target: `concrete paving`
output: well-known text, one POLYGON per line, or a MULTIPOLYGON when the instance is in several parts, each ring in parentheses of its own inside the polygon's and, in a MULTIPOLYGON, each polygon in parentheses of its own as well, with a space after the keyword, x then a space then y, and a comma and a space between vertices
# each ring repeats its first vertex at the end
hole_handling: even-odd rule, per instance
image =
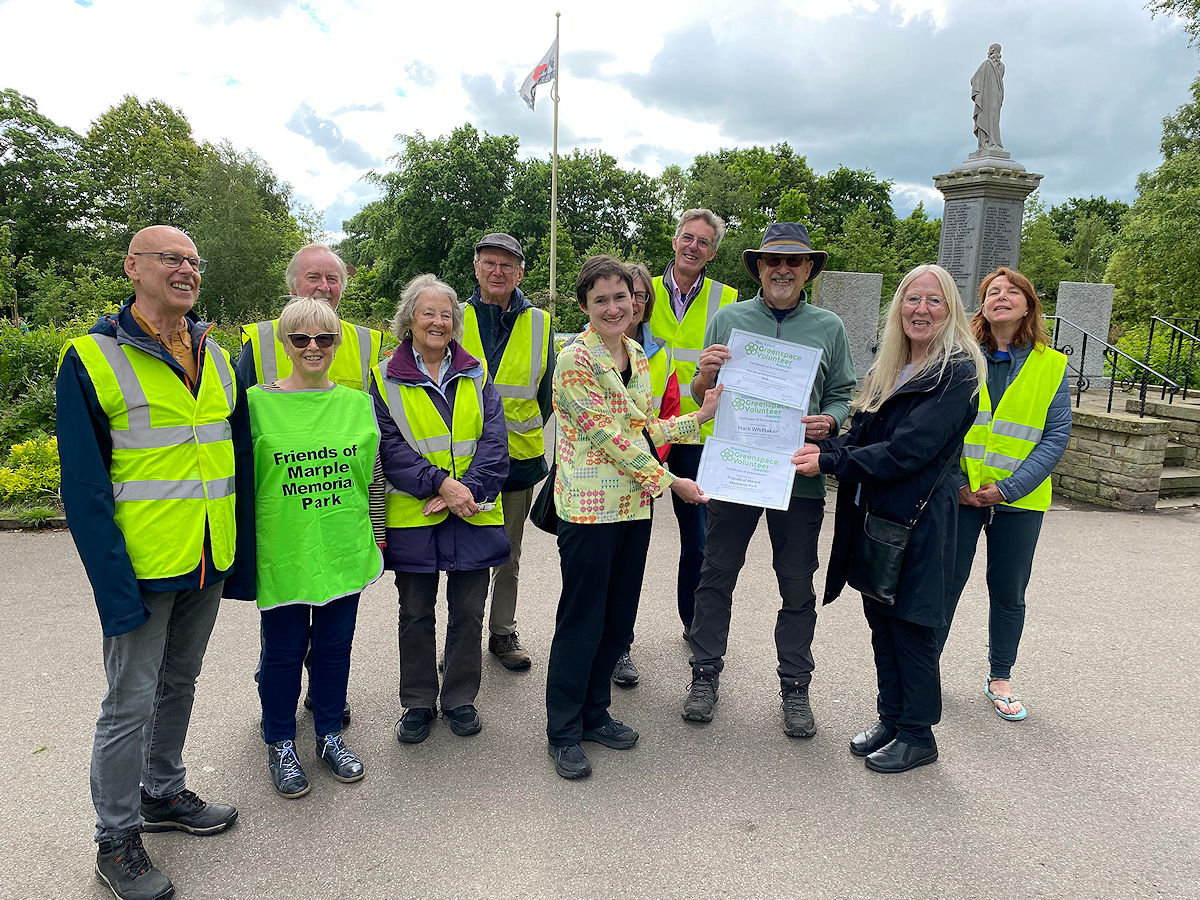
MULTIPOLYGON (((191 788, 239 806, 239 822, 219 836, 146 835, 146 846, 183 898, 458 897, 1186 898, 1200 896, 1200 586, 1200 510, 1139 514, 1056 508, 1046 517, 1015 683, 1031 711, 1025 723, 1002 722, 982 694, 987 668, 983 560, 967 590, 943 663, 944 709, 938 763, 897 777, 871 773, 846 750, 847 739, 874 720, 874 673, 860 600, 849 594, 820 612, 812 693, 819 732, 810 740, 790 740, 780 732, 772 630, 777 597, 764 527, 756 535, 735 601, 731 643, 715 722, 698 727, 678 715, 689 677, 673 596, 677 540, 670 510, 660 503, 634 650, 643 684, 614 694, 613 713, 643 734, 637 748, 624 753, 586 744, 596 774, 580 783, 557 778, 545 750, 544 678, 559 583, 554 540, 535 531, 527 538, 520 616, 520 635, 535 657, 532 671, 513 675, 488 658, 478 704, 485 726, 479 736, 458 739, 440 722, 424 745, 400 746, 393 737, 397 700, 395 589, 386 577, 367 591, 361 608, 351 676, 353 721, 346 738, 369 768, 365 781, 338 784, 313 757, 310 714, 300 716, 301 758, 314 784, 310 796, 289 803, 273 793, 257 728, 259 709, 252 679, 259 622, 254 608, 228 600, 219 617, 200 681, 187 755, 191 788)), ((104 683, 94 602, 68 533, 0 533, 0 706, 6 726, 0 744, 0 898, 109 897, 95 879, 88 769, 92 732, 104 683)), ((822 538, 822 562, 828 557, 831 511, 822 538)))

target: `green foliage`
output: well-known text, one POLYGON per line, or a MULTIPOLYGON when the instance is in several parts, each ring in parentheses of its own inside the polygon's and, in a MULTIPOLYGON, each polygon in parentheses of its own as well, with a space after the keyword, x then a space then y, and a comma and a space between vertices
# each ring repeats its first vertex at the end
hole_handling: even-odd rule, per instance
MULTIPOLYGON (((929 218, 922 203, 918 203, 910 215, 904 219, 896 222, 892 244, 892 249, 895 255, 899 278, 917 266, 935 262, 938 255, 942 221, 929 218)), ((890 291, 885 289, 884 298, 890 298, 899 282, 897 280, 890 291)))
POLYGON ((0 468, 0 504, 25 504, 44 503, 49 500, 57 500, 59 492, 60 472, 56 437, 41 437, 28 440, 15 445, 9 451, 6 465, 0 468))
MULTIPOLYGON (((778 207, 785 192, 790 190, 811 195, 816 178, 805 157, 796 155, 788 143, 783 142, 768 149, 761 147, 725 149, 695 157, 683 181, 682 192, 686 208, 707 207, 724 219, 731 229, 763 230, 768 222, 776 220, 778 207)), ((671 198, 679 197, 677 176, 673 175, 671 198)))
POLYGON ((840 166, 815 180, 809 198, 812 209, 813 225, 824 229, 831 239, 843 231, 848 218, 865 205, 874 224, 889 233, 895 222, 890 196, 892 181, 879 181, 870 169, 852 169, 840 166))
MULTIPOLYGON (((1194 360, 1193 369, 1189 378, 1186 370, 1188 345, 1185 341, 1184 359, 1175 359, 1172 351, 1169 330, 1159 324, 1154 336, 1154 344, 1150 351, 1148 365, 1157 372, 1171 379, 1183 387, 1185 381, 1189 381, 1188 388, 1193 389, 1200 388, 1200 358, 1194 360)), ((1149 323, 1135 325, 1123 331, 1116 344, 1119 349, 1139 361, 1146 362, 1149 337, 1149 323)))
POLYGON ((1032 282, 1039 295, 1051 303, 1055 302, 1060 281, 1069 280, 1072 275, 1072 268, 1067 259, 1067 251, 1058 237, 1043 204, 1035 192, 1026 202, 1019 253, 1019 268, 1032 282))
POLYGON ((714 258, 707 267, 708 275, 718 281, 737 289, 741 300, 753 297, 759 289, 760 285, 749 273, 743 262, 743 250, 760 247, 763 230, 752 228, 745 229, 732 229, 727 232, 714 258))
POLYGON ((1190 42, 1196 46, 1200 46, 1200 0, 1148 0, 1144 7, 1151 12, 1152 16, 1167 15, 1179 17, 1183 22, 1185 30, 1190 36, 1190 42))
POLYGON ((381 292, 379 273, 374 267, 363 267, 357 269, 346 285, 338 309, 339 316, 348 321, 369 326, 386 332, 389 328, 387 324, 395 312, 398 300, 383 296, 381 292))
POLYGON ((1190 151, 1195 152, 1200 151, 1200 75, 1192 83, 1190 88, 1193 98, 1191 102, 1181 105, 1173 116, 1166 117, 1163 121, 1163 134, 1160 146, 1164 157, 1169 159, 1181 152, 1190 151))
POLYGON ((53 432, 55 419, 54 384, 58 360, 62 346, 68 339, 84 332, 85 328, 56 329, 52 328, 36 328, 24 334, 8 323, 0 323, 0 448, 37 436, 53 432))
POLYGON ((21 313, 33 324, 44 326, 62 325, 90 327, 100 316, 116 312, 131 292, 131 284, 125 279, 112 278, 94 267, 77 263, 67 276, 52 264, 40 269, 33 267, 29 260, 22 260, 20 266, 22 283, 29 286, 30 293, 20 300, 21 313))
POLYGON ((831 270, 848 272, 879 273, 884 275, 883 296, 890 297, 898 284, 900 277, 896 257, 885 229, 876 223, 876 216, 866 204, 862 204, 845 219, 842 232, 826 248, 830 255, 828 265, 831 270))

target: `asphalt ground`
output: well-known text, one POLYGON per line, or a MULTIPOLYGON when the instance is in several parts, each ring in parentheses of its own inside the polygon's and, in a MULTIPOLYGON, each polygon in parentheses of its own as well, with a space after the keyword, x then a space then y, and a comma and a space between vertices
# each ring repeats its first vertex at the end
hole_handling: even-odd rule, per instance
MULTIPOLYGON (((678 542, 669 507, 659 503, 634 650, 643 681, 635 690, 614 689, 613 714, 642 732, 638 747, 625 753, 585 744, 596 773, 579 783, 559 779, 545 750, 544 680, 560 580, 553 538, 532 530, 526 539, 518 628, 535 661, 527 673, 510 673, 488 656, 477 704, 485 726, 478 736, 458 739, 441 721, 420 746, 397 744, 396 594, 387 576, 367 590, 360 610, 350 685, 353 721, 345 737, 367 766, 367 778, 353 785, 338 784, 313 754, 311 715, 300 712, 298 745, 314 789, 299 801, 284 801, 270 787, 252 673, 258 650, 258 614, 247 604, 224 602, 200 677, 187 754, 190 788, 239 806, 240 820, 225 834, 203 838, 174 833, 144 836, 153 860, 176 882, 178 898, 459 897, 1200 898, 1200 565, 1200 509, 1142 514, 1055 508, 1047 515, 1029 597, 1029 616, 1014 679, 1030 711, 1024 723, 1003 722, 986 699, 986 606, 980 557, 943 660, 944 718, 936 733, 942 757, 935 764, 897 776, 874 774, 848 752, 847 739, 874 720, 874 674, 861 601, 849 594, 819 613, 812 698, 819 731, 811 740, 788 739, 781 732, 772 627, 778 599, 764 526, 757 532, 736 594, 730 646, 715 721, 702 727, 679 717, 690 674, 673 595, 678 542)), ((108 898, 95 878, 88 768, 94 723, 105 684, 92 594, 68 533, 0 533, 0 706, 5 724, 0 746, 0 898, 108 898)), ((820 552, 824 565, 833 525, 830 502, 820 552)))

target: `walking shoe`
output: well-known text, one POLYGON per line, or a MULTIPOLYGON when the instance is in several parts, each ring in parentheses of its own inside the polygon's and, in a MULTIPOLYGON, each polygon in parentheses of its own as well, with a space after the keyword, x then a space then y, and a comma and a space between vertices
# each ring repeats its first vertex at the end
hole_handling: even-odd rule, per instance
POLYGON ((887 774, 901 773, 936 761, 939 755, 936 745, 928 748, 917 747, 897 738, 872 753, 865 758, 866 767, 875 771, 887 774))
POLYGON ((329 766, 336 780, 346 783, 351 783, 361 780, 365 774, 364 766, 356 756, 346 748, 343 742, 341 732, 324 735, 316 741, 316 752, 319 758, 323 759, 329 766))
POLYGON ((639 682, 639 672, 631 659, 630 652, 626 651, 617 661, 612 674, 612 681, 620 687, 635 687, 639 682))
POLYGON ((482 729, 481 720, 474 706, 469 704, 443 711, 443 719, 448 723, 451 730, 455 735, 462 736, 474 735, 482 729))
POLYGON ((784 682, 781 691, 781 706, 783 717, 783 732, 790 737, 810 738, 815 734, 816 727, 809 701, 808 685, 801 686, 798 682, 784 682))
POLYGON ((209 835, 225 830, 237 819, 238 812, 232 805, 205 802, 192 791, 185 789, 172 797, 164 798, 153 798, 142 789, 140 811, 145 821, 144 830, 148 832, 160 832, 175 829, 198 835, 209 835))
POLYGON ((640 734, 632 728, 618 721, 610 719, 608 723, 598 728, 592 729, 583 729, 582 740, 599 743, 612 749, 623 750, 632 748, 636 743, 640 734))
POLYGON ((510 670, 522 670, 530 668, 531 664, 530 655, 521 644, 518 637, 518 633, 514 632, 508 635, 489 634, 488 646, 489 652, 498 657, 503 666, 510 670))
MULTIPOLYGON (((347 700, 344 705, 342 719, 342 726, 343 730, 349 726, 351 719, 351 711, 349 702, 347 700)), ((313 708, 313 703, 311 690, 311 686, 306 692, 303 702, 304 708, 310 712, 313 708)))
POLYGON ((682 714, 683 718, 691 721, 708 722, 713 719, 713 709, 718 699, 719 672, 699 666, 694 671, 688 694, 683 705, 682 714))
POLYGON ((588 776, 592 773, 592 768, 584 752, 579 744, 558 747, 548 744, 548 751, 554 760, 555 769, 558 775, 566 779, 576 779, 588 776))
POLYGON ((139 829, 133 828, 100 843, 97 854, 96 869, 97 877, 106 884, 119 900, 164 900, 174 895, 174 886, 168 878, 154 866, 143 846, 139 829))
POLYGON ((299 763, 293 740, 285 740, 268 745, 268 762, 274 788, 285 799, 295 799, 306 795, 310 789, 310 785, 299 763))
POLYGON ((425 740, 428 736, 435 717, 433 708, 413 708, 405 711, 396 723, 395 734, 398 741, 404 743, 419 743, 425 740))

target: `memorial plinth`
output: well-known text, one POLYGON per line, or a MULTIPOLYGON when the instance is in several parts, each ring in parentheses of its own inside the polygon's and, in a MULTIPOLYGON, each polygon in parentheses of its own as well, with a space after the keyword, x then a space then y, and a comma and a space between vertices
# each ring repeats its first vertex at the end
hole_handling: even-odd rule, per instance
POLYGON ((971 154, 968 160, 945 174, 933 176, 934 184, 945 198, 938 263, 953 275, 968 312, 978 308, 977 291, 983 276, 1000 266, 1018 268, 1024 199, 1036 189, 1043 175, 1028 172, 1005 151, 985 151, 971 154))

